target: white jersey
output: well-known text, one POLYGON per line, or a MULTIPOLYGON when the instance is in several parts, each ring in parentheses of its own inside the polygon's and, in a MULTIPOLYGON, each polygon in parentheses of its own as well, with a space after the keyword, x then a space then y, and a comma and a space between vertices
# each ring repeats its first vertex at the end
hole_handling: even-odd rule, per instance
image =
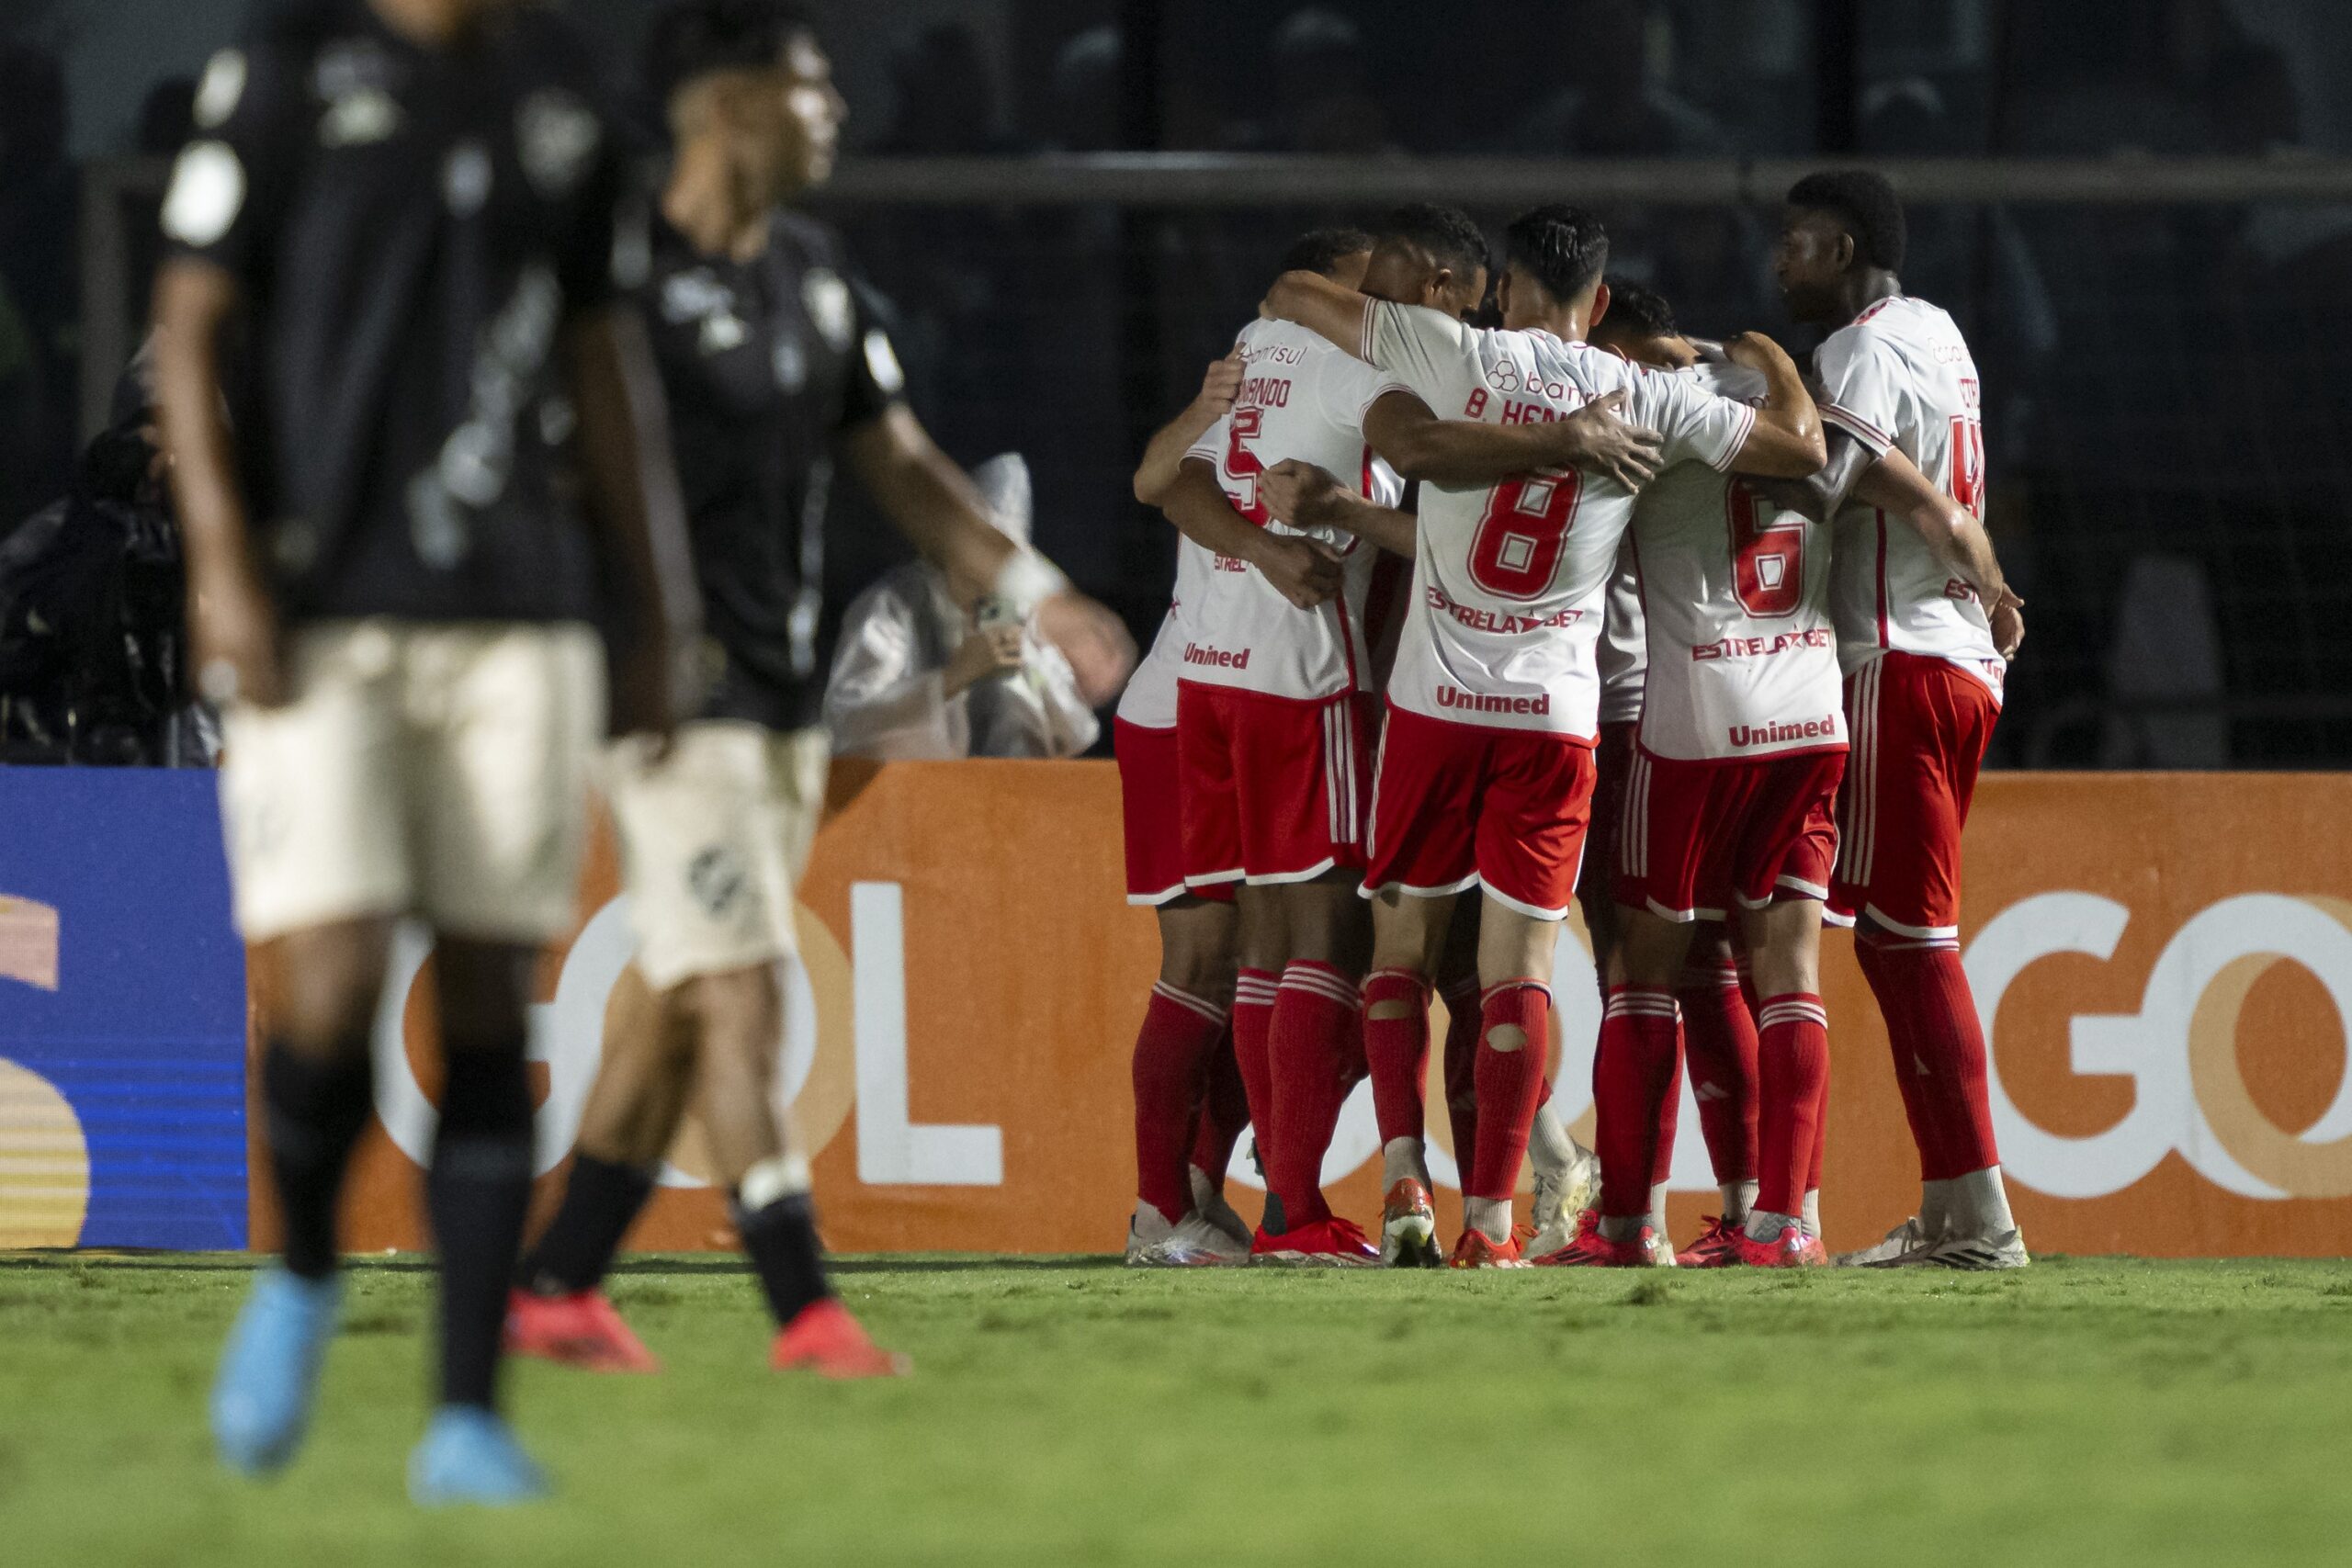
MULTIPOLYGON (((1644 750, 1660 757, 1682 760, 1752 758, 1845 747, 1847 740, 1837 642, 1829 609, 1832 571, 1829 529, 1771 505, 1732 477, 1693 463, 1662 471, 1638 498, 1632 534, 1646 613, 1651 671, 1640 732, 1644 750)), ((1681 373, 1721 394, 1760 406, 1769 389, 1762 375, 1737 366, 1707 365, 1681 373)))
POLYGON ((1367 542, 1329 528, 1298 529, 1270 513, 1259 497, 1258 476, 1281 461, 1295 459, 1328 470, 1379 505, 1394 507, 1403 486, 1392 469, 1371 456, 1361 428, 1367 409, 1400 384, 1292 322, 1260 321, 1244 329, 1236 341, 1246 365, 1236 404, 1187 455, 1209 462, 1235 511, 1272 532, 1317 539, 1344 556, 1341 593, 1313 611, 1296 608, 1256 570, 1237 559, 1215 558, 1201 612, 1181 652, 1181 679, 1315 702, 1372 688, 1364 620, 1365 601, 1378 550, 1367 542))
POLYGON ((1606 592, 1602 628, 1597 647, 1598 668, 1601 687, 1598 721, 1604 727, 1637 722, 1643 714, 1648 661, 1645 612, 1640 596, 1640 582, 1630 534, 1623 545, 1606 592))
MULTIPOLYGON (((1634 492, 1605 478, 1561 470, 1521 476, 1483 490, 1421 485, 1413 597, 1390 687, 1390 701, 1411 712, 1449 722, 1564 735, 1589 743, 1596 736, 1600 683, 1597 658, 1604 596, 1633 509, 1634 492)), ((1505 424, 1556 420, 1612 391, 1628 391, 1624 418, 1664 436, 1663 462, 1728 467, 1753 427, 1755 410, 1714 395, 1689 378, 1648 371, 1609 353, 1539 332, 1481 331, 1426 308, 1375 302, 1367 312, 1363 352, 1374 364, 1399 377, 1442 418, 1505 424)))
POLYGON ((1115 716, 1125 723, 1148 728, 1173 728, 1177 723, 1177 686, 1186 644, 1195 639, 1200 606, 1204 599, 1216 558, 1214 552, 1179 535, 1175 589, 1168 610, 1148 653, 1136 667, 1119 702, 1115 716))
MULTIPOLYGON (((1930 482, 1938 484, 1981 518, 1984 508, 1985 470, 1980 378, 1967 345, 1952 319, 1939 307, 1905 296, 1882 299, 1825 342, 1815 359, 1824 391, 1823 416, 1878 455, 1899 447, 1930 482)), ((1890 649, 1951 660, 1983 680, 1999 695, 2006 666, 1996 650, 1984 609, 1971 585, 1955 576, 1911 527, 1859 503, 1842 510, 1835 525, 1833 604, 1842 664, 1851 672, 1890 649)))

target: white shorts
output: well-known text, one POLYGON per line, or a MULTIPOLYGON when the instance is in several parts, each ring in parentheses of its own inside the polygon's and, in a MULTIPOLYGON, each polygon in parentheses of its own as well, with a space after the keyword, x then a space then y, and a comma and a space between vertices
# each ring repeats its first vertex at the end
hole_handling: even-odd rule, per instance
POLYGON ((825 804, 831 748, 822 728, 780 733, 745 722, 705 721, 681 727, 666 757, 651 763, 650 742, 636 738, 615 744, 607 756, 605 791, 620 842, 622 885, 631 902, 631 925, 639 939, 638 968, 655 991, 665 991, 687 979, 767 965, 794 952, 797 891, 825 804))
POLYGON ((591 629, 573 624, 435 625, 370 620, 319 624, 296 632, 289 650, 290 702, 277 710, 237 705, 225 716, 220 788, 238 927, 250 942, 353 919, 413 915, 446 935, 536 945, 561 935, 574 919, 589 775, 605 724, 605 659, 591 629))

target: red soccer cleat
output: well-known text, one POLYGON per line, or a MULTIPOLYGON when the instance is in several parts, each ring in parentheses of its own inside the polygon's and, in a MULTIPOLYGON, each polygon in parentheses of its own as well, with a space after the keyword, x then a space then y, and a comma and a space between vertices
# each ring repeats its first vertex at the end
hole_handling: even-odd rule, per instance
POLYGON ((1344 1218, 1331 1217, 1274 1235, 1260 1227, 1252 1240, 1251 1264, 1298 1267, 1377 1267, 1381 1257, 1358 1226, 1344 1218))
POLYGON ((1739 1266, 1742 1262, 1737 1245, 1743 1227, 1718 1216, 1706 1216, 1707 1228, 1690 1247, 1677 1254, 1676 1262, 1680 1267, 1712 1269, 1739 1266))
POLYGON ((1415 1178, 1405 1178, 1393 1184, 1385 1198, 1380 1258, 1385 1266, 1408 1268, 1436 1268, 1442 1263, 1434 1238, 1435 1216, 1426 1186, 1415 1178))
POLYGON ((1464 1229, 1447 1266, 1456 1269, 1495 1268, 1520 1269, 1532 1266, 1522 1257, 1516 1235, 1498 1246, 1474 1226, 1464 1229))
POLYGON ((584 1370, 604 1372, 652 1373, 661 1371, 661 1363, 638 1338, 600 1290, 550 1297, 518 1289, 511 1292, 504 1328, 504 1349, 511 1354, 538 1358, 584 1370))
POLYGON ((775 1336, 770 1358, 771 1367, 778 1371, 808 1370, 830 1380, 848 1380, 903 1376, 912 1370, 910 1357, 879 1348, 840 1300, 828 1296, 808 1305, 775 1336))
POLYGON ((1758 1241, 1748 1237, 1743 1229, 1735 1238, 1738 1265, 1776 1269, 1826 1266, 1828 1258, 1820 1238, 1805 1236, 1800 1226, 1785 1224, 1776 1236, 1769 1241, 1758 1241))
POLYGON ((1645 1224, 1634 1237, 1618 1241, 1604 1237, 1599 1230, 1600 1217, 1597 1211, 1587 1210, 1580 1215, 1576 1237, 1566 1247, 1532 1260, 1537 1267, 1589 1267, 1641 1268, 1660 1266, 1654 1228, 1645 1224))

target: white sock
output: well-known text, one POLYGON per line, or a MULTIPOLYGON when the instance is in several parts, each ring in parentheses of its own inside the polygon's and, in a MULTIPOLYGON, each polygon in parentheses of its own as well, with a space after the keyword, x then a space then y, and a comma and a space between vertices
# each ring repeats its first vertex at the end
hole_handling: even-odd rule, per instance
POLYGON ((1755 1209, 1750 1212, 1745 1224, 1745 1233, 1750 1240, 1769 1243, 1776 1240, 1784 1230, 1792 1226, 1802 1228, 1802 1218, 1798 1216, 1755 1209))
POLYGON ((1599 1222, 1599 1232, 1603 1238, 1614 1242, 1631 1241, 1637 1238, 1643 1226, 1650 1223, 1648 1214, 1629 1216, 1601 1216, 1599 1222))
POLYGON ((1491 1242, 1500 1245, 1510 1239, 1512 1224, 1512 1201, 1466 1198, 1464 1201, 1464 1224, 1479 1231, 1491 1242))
POLYGON ((1722 1217, 1728 1224, 1735 1225, 1742 1224, 1754 1204, 1758 1190, 1758 1182, 1752 1180, 1723 1184, 1719 1188, 1722 1205, 1722 1217))
POLYGON ((1651 1188, 1649 1199, 1649 1223, 1659 1235, 1668 1235, 1666 1220, 1668 1187, 1663 1183, 1651 1188))
POLYGON ((1982 1237, 1993 1236, 2017 1228, 2007 1202, 2000 1168, 1996 1165, 1952 1179, 1948 1185, 1951 1190, 1951 1234, 1982 1237))
POLYGON ((1540 1107, 1533 1122, 1529 1146, 1529 1156, 1536 1172, 1549 1174, 1565 1171, 1575 1159, 1577 1145, 1554 1107, 1557 1089, 1540 1107))
POLYGON ((1954 1205, 1953 1181, 1948 1180, 1923 1181, 1919 1218, 1922 1229, 1929 1240, 1938 1239, 1946 1234, 1951 1221, 1954 1205))
POLYGON ((1801 1216, 1804 1233, 1807 1236, 1817 1238, 1821 1235, 1820 1209, 1820 1190, 1813 1188, 1804 1194, 1802 1205, 1803 1212, 1801 1216))
POLYGON ((1383 1150, 1384 1172, 1384 1188, 1392 1186, 1397 1181, 1409 1179, 1419 1181, 1426 1188, 1429 1182, 1423 1142, 1419 1138, 1399 1137, 1386 1142, 1383 1150))

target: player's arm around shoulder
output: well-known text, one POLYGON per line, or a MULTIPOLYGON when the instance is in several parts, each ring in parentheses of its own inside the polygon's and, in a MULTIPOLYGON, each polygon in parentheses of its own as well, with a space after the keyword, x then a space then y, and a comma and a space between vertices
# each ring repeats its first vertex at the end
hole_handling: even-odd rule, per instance
POLYGON ((1724 466, 1734 473, 1772 479, 1804 479, 1820 473, 1829 459, 1820 412, 1796 365, 1774 341, 1761 333, 1747 332, 1725 345, 1728 358, 1764 376, 1768 388, 1764 406, 1755 411, 1745 435, 1724 466))
POLYGON ((1261 313, 1264 318, 1290 321, 1319 334, 1342 351, 1366 360, 1374 358, 1368 349, 1368 333, 1374 300, 1368 296, 1314 271, 1298 270, 1280 275, 1261 305, 1261 313))

